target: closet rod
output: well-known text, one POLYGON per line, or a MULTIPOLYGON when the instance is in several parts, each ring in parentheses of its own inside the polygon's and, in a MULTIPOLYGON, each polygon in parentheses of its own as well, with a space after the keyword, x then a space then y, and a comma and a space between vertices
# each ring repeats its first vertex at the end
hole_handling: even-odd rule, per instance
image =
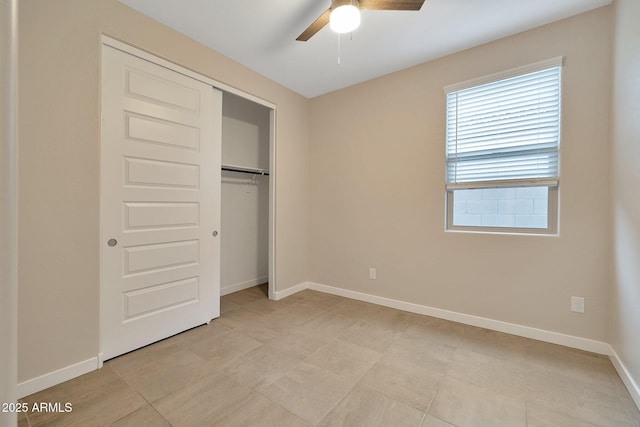
POLYGON ((238 166, 226 165, 222 165, 222 170, 225 171, 230 171, 235 172, 246 173, 256 175, 263 175, 267 176, 269 175, 269 171, 253 168, 249 168, 238 166))

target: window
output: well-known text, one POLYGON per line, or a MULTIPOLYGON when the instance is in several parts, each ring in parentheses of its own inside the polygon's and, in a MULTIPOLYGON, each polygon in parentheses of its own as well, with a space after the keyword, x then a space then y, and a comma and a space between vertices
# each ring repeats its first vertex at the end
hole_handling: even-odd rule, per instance
POLYGON ((561 69, 563 58, 561 57, 506 72, 446 87, 447 106, 446 123, 446 188, 447 216, 446 225, 448 230, 470 230, 552 234, 557 232, 558 212, 559 159, 561 100, 561 69))

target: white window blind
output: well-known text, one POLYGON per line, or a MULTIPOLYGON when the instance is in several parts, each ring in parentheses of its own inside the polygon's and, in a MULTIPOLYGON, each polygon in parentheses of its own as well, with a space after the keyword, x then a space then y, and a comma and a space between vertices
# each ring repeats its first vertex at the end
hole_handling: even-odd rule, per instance
POLYGON ((514 181, 521 185, 557 185, 559 172, 559 153, 561 98, 561 66, 557 65, 548 68, 456 90, 447 90, 446 156, 447 166, 447 189, 480 187, 484 183, 490 186, 513 185, 514 181))

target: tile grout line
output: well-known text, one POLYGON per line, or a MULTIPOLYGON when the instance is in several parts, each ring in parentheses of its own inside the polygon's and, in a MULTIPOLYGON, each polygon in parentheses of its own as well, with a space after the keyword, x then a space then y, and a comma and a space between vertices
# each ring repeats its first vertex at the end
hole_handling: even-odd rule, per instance
POLYGON ((301 420, 305 423, 309 425, 313 425, 307 422, 307 421, 296 414, 292 412, 288 409, 284 407, 279 403, 273 400, 260 391, 259 391, 255 389, 251 388, 251 390, 258 394, 269 401, 270 402, 275 405, 292 415, 301 420))
MULTIPOLYGON (((123 375, 116 367, 112 366, 110 367, 118 376, 131 390, 133 392, 142 398, 152 410, 156 413, 168 424, 172 427, 172 423, 169 420, 165 418, 163 414, 159 412, 154 403, 160 400, 168 397, 190 386, 189 382, 181 387, 171 392, 157 398, 153 401, 150 401, 135 388, 123 375)), ((196 354, 192 352, 188 346, 180 347, 179 352, 187 352, 206 363, 208 362, 207 360, 202 358, 196 354)), ((216 369, 215 372, 209 372, 197 378, 194 382, 212 374, 223 373, 216 369)), ((138 408, 138 409, 122 417, 114 422, 121 420, 143 408, 138 408)), ((227 331, 219 335, 223 335, 231 331, 227 331)), ((172 335, 169 339, 174 337, 172 335)))
POLYGON ((437 387, 435 392, 430 402, 426 411, 425 412, 425 419, 427 415, 429 415, 443 421, 449 424, 454 425, 453 423, 447 420, 445 420, 432 414, 430 414, 433 404, 437 397, 440 392, 441 386, 442 388, 442 383, 447 374, 445 370, 445 374, 443 375, 441 380, 437 387))
POLYGON ((424 411, 420 421, 418 425, 418 427, 422 427, 427 416, 427 412, 425 411, 424 411))
MULTIPOLYGON (((144 400, 151 409, 155 412, 168 424, 171 426, 173 425, 153 406, 152 402, 150 402, 130 384, 115 367, 110 367, 118 376, 130 389, 144 400)), ((132 412, 123 416, 117 420, 115 420, 112 424, 125 418, 144 408, 138 408, 132 412)))
MULTIPOLYGON (((322 417, 317 423, 312 425, 316 426, 322 423, 327 417, 345 398, 359 383, 361 379, 366 373, 366 372, 351 385, 334 405, 327 409, 326 413, 322 417)), ((336 339, 339 334, 330 338, 327 342, 317 349, 309 354, 306 355, 300 359, 300 363, 309 363, 308 360, 314 355, 330 344, 331 340, 336 339)), ((298 325, 295 326, 299 328, 312 321, 324 314, 331 314, 331 309, 326 309, 317 307, 321 312, 298 325)), ((278 403, 274 401, 259 391, 253 388, 250 389, 259 394, 271 402, 300 419, 303 419, 278 403)), ((288 373, 295 369, 295 367, 283 374, 280 378, 284 377, 288 373)), ((339 377, 346 380, 343 376, 335 374, 339 377)), ((341 301, 338 305, 342 304, 345 301, 341 301)), ((302 420, 306 423, 308 420, 302 420)), ((335 309, 335 306, 331 307, 335 309)), ((312 364, 310 365, 314 366, 316 365, 312 364)), ((380 353, 379 357, 381 357, 380 353)))

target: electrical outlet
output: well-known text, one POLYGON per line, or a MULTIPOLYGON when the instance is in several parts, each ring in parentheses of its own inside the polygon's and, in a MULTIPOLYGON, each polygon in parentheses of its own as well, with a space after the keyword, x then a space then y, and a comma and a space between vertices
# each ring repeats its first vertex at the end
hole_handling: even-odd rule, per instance
POLYGON ((369 277, 370 279, 375 280, 377 276, 377 273, 375 268, 369 268, 369 277))
POLYGON ((578 297, 572 296, 571 299, 571 311, 573 312, 584 313, 585 307, 585 301, 584 297, 578 297))

